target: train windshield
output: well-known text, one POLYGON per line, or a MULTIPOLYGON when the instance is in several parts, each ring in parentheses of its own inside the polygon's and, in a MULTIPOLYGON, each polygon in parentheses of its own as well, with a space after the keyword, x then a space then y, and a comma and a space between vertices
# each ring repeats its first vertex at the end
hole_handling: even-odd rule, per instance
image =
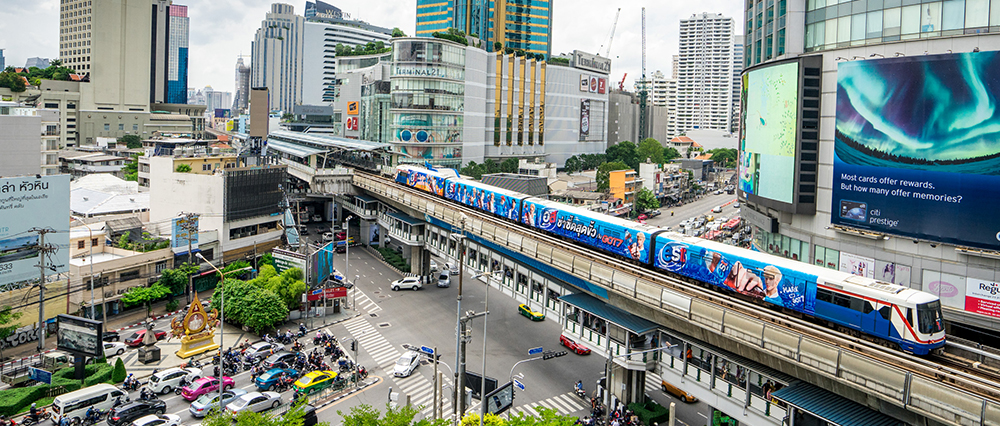
POLYGON ((940 332, 944 330, 940 301, 931 302, 917 305, 917 314, 919 331, 924 334, 932 334, 940 332))

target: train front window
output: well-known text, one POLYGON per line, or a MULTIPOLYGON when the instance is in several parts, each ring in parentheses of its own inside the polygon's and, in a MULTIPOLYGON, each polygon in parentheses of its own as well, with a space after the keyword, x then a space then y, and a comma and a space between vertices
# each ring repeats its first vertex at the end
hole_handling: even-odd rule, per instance
POLYGON ((944 330, 940 301, 926 303, 917 305, 917 315, 919 331, 924 334, 933 334, 944 330))

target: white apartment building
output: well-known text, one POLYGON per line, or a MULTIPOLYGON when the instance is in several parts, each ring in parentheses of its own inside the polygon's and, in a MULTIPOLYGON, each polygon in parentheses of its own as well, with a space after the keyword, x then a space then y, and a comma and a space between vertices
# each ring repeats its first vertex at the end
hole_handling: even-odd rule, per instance
POLYGON ((9 177, 36 174, 40 173, 41 139, 39 132, 42 122, 41 117, 22 114, 16 114, 13 110, 18 108, 18 104, 11 102, 0 102, 0 143, 4 148, 4 154, 0 159, 0 168, 2 176, 9 177))
POLYGON ((47 109, 28 107, 21 107, 10 109, 11 115, 33 117, 41 117, 40 133, 41 137, 39 162, 41 167, 40 174, 45 175, 54 175, 59 173, 59 155, 60 138, 62 134, 60 127, 60 111, 58 108, 54 109, 47 109))
POLYGON ((742 80, 741 78, 744 61, 744 42, 745 36, 741 35, 734 35, 733 40, 733 77, 732 100, 732 121, 730 133, 739 134, 739 118, 741 91, 742 80))
POLYGON ((359 27, 347 25, 336 22, 306 22, 304 26, 304 54, 302 60, 302 92, 301 105, 327 105, 336 100, 334 87, 336 68, 335 54, 337 43, 352 47, 382 40, 388 48, 388 41, 391 37, 391 30, 359 27))
POLYGON ((691 129, 713 129, 727 131, 731 130, 733 98, 733 19, 716 13, 700 13, 680 22, 679 51, 677 80, 678 90, 677 113, 677 130, 682 133, 691 129))

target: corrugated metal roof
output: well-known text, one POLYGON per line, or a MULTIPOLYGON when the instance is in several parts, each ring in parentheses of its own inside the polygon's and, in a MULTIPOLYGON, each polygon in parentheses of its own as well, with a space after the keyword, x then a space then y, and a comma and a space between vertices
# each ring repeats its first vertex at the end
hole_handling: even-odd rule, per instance
POLYGON ((323 154, 326 151, 318 149, 286 142, 274 139, 271 139, 267 142, 269 149, 274 149, 289 154, 302 158, 305 158, 311 155, 323 154))
POLYGON ((275 138, 283 139, 287 141, 300 141, 319 145, 347 150, 368 151, 387 148, 391 146, 390 144, 361 140, 350 139, 326 135, 309 134, 282 130, 277 130, 269 133, 268 140, 269 145, 275 138))
POLYGON ((637 334, 643 334, 658 328, 656 324, 643 318, 634 315, 594 297, 583 293, 564 295, 559 298, 561 300, 617 325, 621 326, 637 334))
POLYGON ((890 426, 905 425, 905 423, 836 394, 804 382, 800 382, 771 393, 773 397, 796 407, 832 424, 840 426, 890 426))

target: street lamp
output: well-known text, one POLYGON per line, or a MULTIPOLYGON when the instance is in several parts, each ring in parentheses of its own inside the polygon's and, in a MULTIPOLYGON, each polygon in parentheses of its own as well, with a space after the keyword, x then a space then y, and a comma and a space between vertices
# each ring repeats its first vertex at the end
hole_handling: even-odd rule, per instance
POLYGON ((453 409, 455 410, 455 414, 453 418, 453 425, 457 426, 459 416, 464 413, 464 398, 461 394, 464 389, 464 353, 462 319, 462 307, 461 309, 463 283, 465 246, 464 233, 465 225, 468 218, 467 214, 461 213, 459 220, 461 233, 457 238, 454 234, 450 235, 458 240, 459 260, 459 275, 457 301, 456 330, 456 356, 455 389, 453 409))
POLYGON ((224 293, 223 284, 224 286, 225 273, 219 270, 215 265, 210 262, 199 252, 195 254, 196 257, 209 264, 216 272, 220 274, 220 280, 219 285, 220 293, 220 323, 219 325, 220 337, 219 358, 220 366, 218 378, 219 382, 219 404, 220 412, 222 411, 223 391, 225 387, 223 383, 223 376, 225 372, 225 360, 223 355, 224 349, 224 293))
MULTIPOLYGON (((353 217, 352 215, 348 215, 344 221, 343 229, 345 236, 344 240, 345 246, 345 268, 344 279, 347 280, 349 279, 349 246, 350 248, 349 239, 349 222, 353 217)), ((324 298, 326 293, 324 292, 324 298)))
POLYGON ((486 285, 485 306, 484 310, 483 341, 482 379, 481 382, 480 405, 480 426, 483 426, 484 419, 486 408, 485 397, 486 381, 487 339, 486 340, 487 326, 487 319, 489 311, 488 298, 490 285, 489 278, 501 272, 499 269, 488 272, 476 273, 472 278, 477 279, 483 276, 487 276, 486 285))

